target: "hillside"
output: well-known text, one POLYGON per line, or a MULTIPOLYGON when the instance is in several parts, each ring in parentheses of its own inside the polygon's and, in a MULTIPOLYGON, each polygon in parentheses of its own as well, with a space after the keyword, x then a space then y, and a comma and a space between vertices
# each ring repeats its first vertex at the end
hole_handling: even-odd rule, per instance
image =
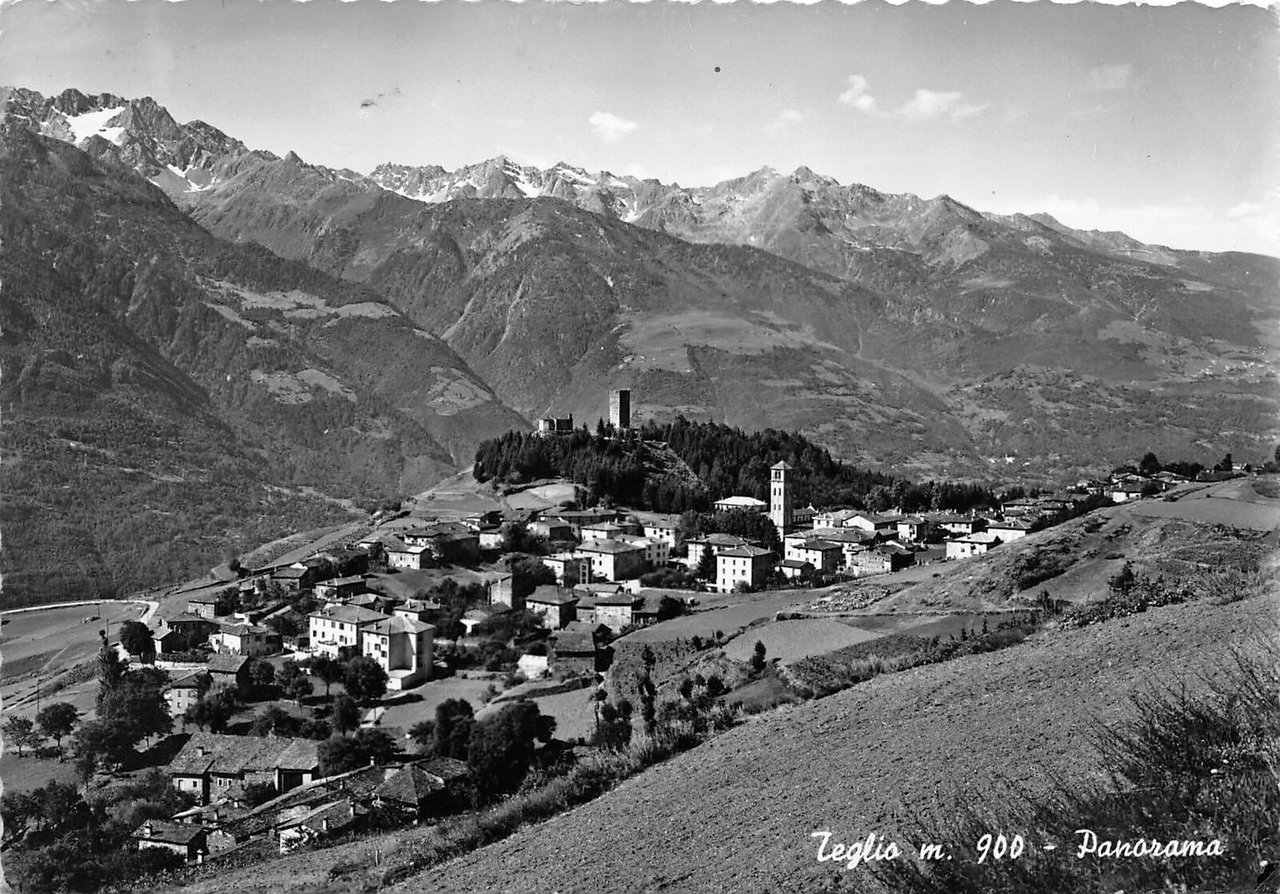
POLYGON ((800 169, 789 174, 766 169, 710 187, 687 188, 558 165, 544 172, 500 159, 452 172, 384 165, 368 177, 253 150, 200 121, 178 126, 154 101, 65 93, 53 99, 18 90, 3 101, 8 118, 81 145, 98 129, 103 148, 166 190, 202 224, 222 237, 256 243, 345 279, 370 285, 417 325, 445 340, 503 401, 527 417, 553 412, 595 421, 611 387, 633 387, 639 416, 668 420, 678 413, 740 426, 800 429, 847 459, 927 474, 990 475, 994 461, 1013 454, 1030 476, 1068 476, 1132 456, 1135 443, 1164 453, 1214 459, 1229 450, 1244 458, 1268 455, 1278 434, 1274 380, 1277 260, 1259 256, 1171 251, 1116 235, 1072 230, 1043 215, 986 215, 953 200, 888 194, 800 169))
MULTIPOLYGON (((1271 479, 1243 479, 1186 492, 1177 501, 1151 500, 1102 510, 1078 521, 1123 533, 1112 541, 1136 550, 1160 543, 1175 522, 1195 528, 1144 565, 1141 552, 1131 556, 1142 574, 1162 573, 1174 588, 1205 579, 1203 563, 1244 574, 1260 560, 1265 569, 1258 589, 1225 591, 1084 626, 1050 623, 1023 642, 997 651, 882 675, 835 694, 758 715, 692 750, 642 772, 595 800, 446 863, 384 886, 428 832, 404 831, 192 880, 180 890, 194 894, 217 890, 440 891, 876 891, 863 870, 845 873, 816 861, 811 831, 825 828, 847 843, 874 831, 915 848, 922 828, 951 822, 960 810, 1001 809, 1015 786, 1042 796, 1054 785, 1097 781, 1096 726, 1132 718, 1134 695, 1185 682, 1192 692, 1234 665, 1235 650, 1250 651, 1275 633, 1279 600, 1273 556, 1280 512, 1271 479)), ((772 622, 764 619, 803 591, 706 597, 714 608, 631 634, 618 645, 636 670, 639 645, 655 647, 659 678, 686 664, 696 652, 688 638, 751 623, 752 634, 730 640, 725 652, 744 658, 755 639, 769 640, 783 662, 856 643, 874 650, 876 632, 861 618, 772 622)), ((920 595, 991 577, 992 558, 1055 550, 1048 536, 1076 522, 1031 536, 982 558, 936 565, 939 577, 916 587, 916 605, 895 605, 900 614, 943 602, 920 595)), ((1106 590, 1112 570, 1089 557, 1086 543, 1046 586, 1056 593, 1071 578, 1085 596, 1106 590)), ((1037 847, 1044 843, 1033 829, 1011 829, 1037 847)), ((883 622, 895 596, 871 606, 883 622)), ((985 605, 955 600, 967 612, 985 605)))
POLYGON ((226 244, 195 224, 159 190, 119 163, 99 136, 86 141, 87 152, 9 125, 0 136, 0 274, 5 282, 0 360, 8 372, 0 389, 5 413, 5 604, 93 595, 171 580, 288 531, 342 519, 346 513, 295 489, 312 486, 331 496, 366 499, 417 490, 469 461, 481 433, 526 425, 520 416, 503 406, 448 346, 421 330, 366 288, 355 287, 256 248, 226 244))
POLYGON ((872 612, 966 612, 997 611, 1034 605, 1040 593, 1048 592, 1052 598, 1075 603, 1095 601, 1106 595, 1107 581, 1129 562, 1135 572, 1152 577, 1193 580, 1224 569, 1257 568, 1274 561, 1280 527, 1280 503, 1254 489, 1256 482, 1270 479, 1241 479, 1212 485, 1190 485, 1170 493, 1169 497, 1110 507, 1030 535, 947 569, 941 578, 910 586, 873 605, 872 612))
MULTIPOLYGON (((641 774, 593 802, 384 890, 409 892, 620 891, 759 891, 870 890, 863 870, 845 874, 815 860, 811 831, 827 828, 849 842, 873 830, 914 845, 918 821, 947 820, 956 808, 998 803, 1010 782, 1042 793, 1056 773, 1068 781, 1091 778, 1093 724, 1129 717, 1128 696, 1161 681, 1188 679, 1223 668, 1232 647, 1271 630, 1280 600, 1274 595, 1220 606, 1201 602, 1162 608, 1124 621, 1038 635, 1019 647, 882 677, 822 700, 779 709, 641 774)), ((179 889, 190 894, 227 890, 352 892, 372 889, 415 833, 404 832, 197 879, 179 889)))

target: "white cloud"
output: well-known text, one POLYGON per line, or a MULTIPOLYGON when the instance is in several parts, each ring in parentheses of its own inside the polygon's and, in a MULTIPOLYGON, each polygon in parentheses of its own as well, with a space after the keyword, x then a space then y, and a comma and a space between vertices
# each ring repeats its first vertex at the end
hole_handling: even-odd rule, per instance
POLYGON ((849 75, 847 89, 839 95, 838 101, 843 104, 848 105, 866 114, 878 114, 876 99, 870 94, 868 81, 863 75, 849 75))
POLYGON ((589 123, 596 136, 606 142, 613 142, 623 139, 638 128, 638 124, 634 121, 628 120, 612 113, 603 111, 596 111, 589 117, 589 123))
POLYGON ((913 97, 898 110, 897 115, 912 121, 921 121, 945 116, 954 121, 973 116, 985 110, 988 105, 975 105, 965 101, 962 93, 957 91, 933 91, 919 87, 913 97))
POLYGON ((838 101, 868 115, 884 117, 895 117, 914 122, 918 122, 944 117, 956 121, 976 115, 988 108, 988 104, 977 105, 966 101, 962 93, 958 91, 935 91, 919 87, 913 96, 897 109, 887 112, 881 110, 876 99, 871 93, 867 79, 860 75, 851 75, 848 79, 848 87, 838 96, 838 101))
POLYGON ((772 136, 776 136, 786 131, 793 125, 798 123, 804 119, 804 115, 795 109, 785 109, 778 114, 764 129, 766 134, 772 136))
POLYGON ((1108 92, 1122 90, 1130 84, 1133 74, 1133 67, 1128 64, 1108 64, 1093 68, 1087 73, 1085 85, 1088 90, 1099 92, 1108 92))

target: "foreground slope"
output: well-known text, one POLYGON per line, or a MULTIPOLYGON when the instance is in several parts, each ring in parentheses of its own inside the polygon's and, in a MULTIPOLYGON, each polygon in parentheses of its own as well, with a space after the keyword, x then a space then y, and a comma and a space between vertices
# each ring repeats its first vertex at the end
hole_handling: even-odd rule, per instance
POLYGON ((815 861, 811 831, 825 829, 848 842, 875 830, 914 843, 915 820, 946 821, 957 807, 990 801, 1005 778, 1043 792, 1053 774, 1086 779, 1090 771, 1090 721, 1115 721, 1127 715, 1126 696, 1145 684, 1210 670, 1225 659, 1228 645, 1275 629, 1276 597, 1224 606, 1175 606, 1124 622, 1058 634, 1041 634, 1015 649, 884 677, 821 701, 779 711, 640 776, 600 800, 401 885, 402 891, 811 891, 841 873, 815 861))
MULTIPOLYGON (((1231 650, 1261 635, 1275 635, 1280 598, 1274 594, 1221 606, 1203 602, 1169 606, 1128 619, 1069 631, 1042 633, 1011 649, 881 677, 819 701, 788 707, 760 717, 631 780, 595 801, 385 890, 416 892, 767 892, 815 891, 845 875, 843 890, 868 890, 862 872, 842 873, 816 861, 812 831, 825 828, 847 842, 874 830, 915 846, 919 820, 947 820, 961 807, 999 803, 1005 780, 1043 792, 1054 778, 1089 780, 1095 767, 1090 741, 1094 721, 1113 722, 1130 716, 1129 696, 1153 684, 1210 674, 1231 660, 1231 650)), ((177 890, 193 894, 229 890, 246 892, 371 891, 414 832, 402 832, 196 879, 177 890)))

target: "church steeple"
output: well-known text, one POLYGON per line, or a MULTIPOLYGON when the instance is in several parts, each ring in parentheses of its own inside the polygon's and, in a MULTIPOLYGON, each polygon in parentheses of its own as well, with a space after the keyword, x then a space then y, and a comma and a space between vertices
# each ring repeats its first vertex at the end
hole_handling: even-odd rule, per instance
POLYGON ((780 536, 793 526, 793 496, 791 484, 788 480, 788 473, 794 470, 792 466, 783 460, 771 467, 769 515, 780 536))

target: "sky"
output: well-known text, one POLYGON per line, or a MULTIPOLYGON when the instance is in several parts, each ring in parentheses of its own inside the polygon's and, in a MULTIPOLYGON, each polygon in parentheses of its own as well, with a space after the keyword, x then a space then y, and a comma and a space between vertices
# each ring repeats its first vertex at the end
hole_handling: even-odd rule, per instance
POLYGON ((694 186, 707 185, 767 166, 786 172, 800 167, 888 192, 950 196, 986 212, 1048 212, 1072 227, 1122 230, 1137 238, 1180 248, 1280 252, 1280 37, 1275 13, 1258 7, 1148 6, 993 2, 986 4, 698 3, 418 2, 235 0, 96 0, 22 0, 0 12, 0 82, 54 94, 66 88, 155 98, 180 121, 205 120, 255 148, 297 153, 309 162, 367 172, 381 162, 457 167, 499 155, 542 167, 558 162, 694 186))

